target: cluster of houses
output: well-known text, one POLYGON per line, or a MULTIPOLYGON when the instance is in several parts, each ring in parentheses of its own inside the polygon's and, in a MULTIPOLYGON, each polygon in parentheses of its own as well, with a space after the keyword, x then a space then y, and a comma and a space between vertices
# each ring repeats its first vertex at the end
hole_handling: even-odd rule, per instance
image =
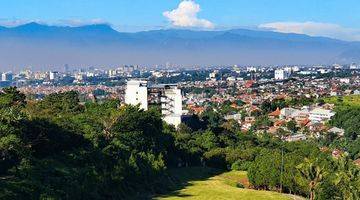
MULTIPOLYGON (((260 105, 266 101, 272 101, 278 99, 287 99, 285 100, 300 98, 316 99, 318 98, 339 95, 354 94, 358 94, 359 82, 354 78, 336 78, 324 79, 295 80, 280 82, 263 82, 259 81, 229 80, 222 81, 220 80, 215 81, 213 80, 183 83, 182 88, 197 88, 197 91, 191 90, 185 94, 184 98, 186 109, 191 113, 200 114, 209 109, 220 110, 225 103, 231 102, 232 112, 228 113, 223 117, 227 120, 234 120, 239 123, 243 131, 251 130, 257 119, 258 116, 251 114, 257 112, 263 112, 260 105), (237 101, 241 101, 243 103, 238 105, 237 101), (348 88, 345 90, 341 89, 348 88)), ((336 127, 329 127, 326 122, 330 120, 335 114, 333 104, 326 104, 320 105, 314 102, 302 107, 295 105, 291 107, 279 108, 268 113, 268 117, 271 122, 272 126, 262 126, 258 132, 266 132, 270 134, 278 134, 281 130, 289 133, 284 139, 289 141, 304 140, 308 137, 320 137, 322 133, 331 132, 340 136, 344 136, 344 130, 336 127), (297 132, 288 130, 287 125, 290 121, 296 122, 297 132)))
POLYGON ((273 126, 268 128, 268 133, 275 134, 280 130, 278 129, 284 129, 288 131, 286 125, 289 121, 293 121, 299 129, 299 133, 290 134, 284 138, 288 141, 304 140, 309 136, 304 133, 308 130, 312 137, 321 137, 320 133, 329 132, 334 132, 340 136, 344 136, 344 130, 334 127, 329 129, 329 127, 325 124, 336 114, 332 110, 333 105, 326 104, 323 106, 313 106, 315 107, 308 106, 304 106, 299 109, 288 107, 282 109, 278 109, 275 111, 269 114, 269 118, 274 122, 273 126))

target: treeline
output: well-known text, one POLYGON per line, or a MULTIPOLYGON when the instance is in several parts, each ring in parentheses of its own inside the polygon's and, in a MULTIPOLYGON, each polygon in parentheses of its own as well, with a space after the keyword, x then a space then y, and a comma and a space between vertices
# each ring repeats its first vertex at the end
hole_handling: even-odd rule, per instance
POLYGON ((247 170, 252 188, 281 191, 319 199, 358 199, 360 189, 359 170, 347 155, 334 159, 328 151, 321 150, 315 141, 291 143, 285 143, 268 135, 258 136, 251 133, 242 133, 235 122, 224 122, 218 113, 208 110, 200 117, 194 115, 177 129, 164 123, 159 112, 152 109, 145 111, 133 106, 121 106, 119 101, 113 100, 100 103, 80 103, 78 94, 74 92, 52 94, 37 102, 27 102, 25 96, 13 88, 5 88, 0 93, 0 199, 126 199, 131 198, 146 199, 155 194, 167 193, 174 181, 167 174, 167 169, 180 167, 197 166, 211 167, 226 170, 247 170))

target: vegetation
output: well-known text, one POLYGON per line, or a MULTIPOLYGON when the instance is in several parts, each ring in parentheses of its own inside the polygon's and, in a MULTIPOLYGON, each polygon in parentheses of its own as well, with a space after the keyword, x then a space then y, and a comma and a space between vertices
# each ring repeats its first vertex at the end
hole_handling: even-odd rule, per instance
MULTIPOLYGON (((80 104, 78 94, 74 92, 52 94, 37 102, 26 101, 25 96, 13 88, 5 88, 0 93, 0 199, 126 199, 133 198, 142 199, 178 191, 182 194, 199 195, 207 195, 205 188, 212 184, 216 186, 211 194, 231 198, 235 195, 244 198, 287 198, 278 194, 252 190, 243 190, 236 188, 245 186, 254 189, 269 190, 294 194, 317 199, 359 199, 360 183, 359 168, 352 163, 359 155, 358 122, 351 121, 360 115, 360 111, 355 109, 338 114, 331 123, 345 129, 347 137, 344 141, 335 137, 326 142, 310 141, 287 143, 269 135, 256 135, 250 132, 242 133, 236 125, 222 120, 220 113, 210 110, 204 112, 202 116, 194 116, 185 124, 176 129, 164 123, 159 112, 154 109, 144 111, 135 106, 120 106, 120 102, 115 100, 93 103, 80 104), (245 184, 238 184, 226 174, 207 179, 229 169, 246 171, 250 181, 245 184), (349 154, 344 154, 338 159, 333 158, 330 153, 321 149, 325 143, 335 147, 348 147, 349 154), (179 178, 174 177, 174 171, 182 177, 189 173, 199 175, 199 182, 189 178, 183 181, 179 178), (182 188, 189 180, 195 187, 182 188), (211 166, 212 170, 203 173, 207 168, 211 166), (184 171, 177 169, 185 167, 184 171), (186 167, 198 167, 188 169, 186 167)), ((270 110, 284 105, 283 100, 263 106, 270 110)), ((267 117, 262 117, 257 126, 268 123, 267 117)), ((290 130, 293 124, 288 124, 290 130)))
POLYGON ((169 194, 158 197, 155 197, 155 199, 162 200, 173 200, 180 199, 184 198, 197 200, 198 199, 235 199, 248 200, 252 199, 263 200, 273 199, 280 200, 288 200, 293 199, 288 196, 277 193, 276 192, 260 191, 249 189, 243 189, 242 183, 246 182, 246 172, 241 172, 233 171, 219 174, 214 176, 203 176, 203 179, 196 178, 192 178, 194 170, 198 173, 206 173, 206 170, 202 169, 194 168, 183 169, 178 169, 172 172, 174 176, 179 177, 179 180, 186 180, 188 184, 179 190, 173 192, 169 194))
POLYGON ((324 101, 327 103, 329 103, 337 105, 339 107, 360 107, 360 95, 348 95, 350 96, 339 97, 335 97, 337 96, 326 98, 324 101))

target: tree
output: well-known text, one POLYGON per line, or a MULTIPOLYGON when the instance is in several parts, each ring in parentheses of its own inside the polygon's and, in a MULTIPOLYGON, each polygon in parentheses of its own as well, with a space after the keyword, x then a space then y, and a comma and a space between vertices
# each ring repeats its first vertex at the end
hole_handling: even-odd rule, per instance
POLYGON ((25 143, 26 143, 25 139, 23 122, 26 120, 26 116, 24 114, 21 110, 25 103, 25 96, 17 91, 16 88, 4 88, 0 93, 0 174, 6 173, 8 169, 19 164, 24 157, 25 159, 28 155, 28 148, 25 143))
POLYGON ((24 107, 26 103, 25 98, 26 98, 25 95, 19 92, 16 87, 8 87, 10 88, 5 88, 1 91, 0 92, 0 108, 12 107, 17 106, 24 107))
POLYGON ((315 198, 315 191, 316 187, 320 184, 323 179, 325 172, 324 173, 324 168, 318 165, 316 160, 314 161, 306 158, 304 161, 304 162, 297 166, 297 168, 304 179, 308 181, 308 186, 310 193, 310 200, 314 200, 315 198))
POLYGON ((33 107, 28 107, 28 112, 32 115, 38 117, 47 118, 66 117, 63 115, 73 115, 78 113, 83 112, 83 108, 84 107, 79 104, 79 95, 78 93, 74 91, 69 91, 71 92, 58 93, 54 93, 47 96, 43 100, 38 103, 34 104, 33 107))
POLYGON ((350 144, 348 144, 348 149, 350 157, 354 160, 358 159, 359 157, 360 159, 360 138, 356 139, 358 140, 352 141, 351 140, 350 144))
POLYGON ((110 130, 110 135, 113 135, 112 139, 122 147, 130 149, 134 151, 142 152, 153 151, 158 153, 164 150, 164 145, 167 145, 161 141, 163 141, 162 132, 163 124, 160 113, 153 110, 145 111, 136 106, 125 106, 120 109, 119 114, 113 125, 110 130))
POLYGON ((335 175, 334 183, 336 187, 340 190, 342 199, 355 200, 360 198, 359 189, 360 191, 360 169, 353 165, 351 160, 345 157, 340 157, 336 162, 337 169, 335 175))
POLYGON ((272 101, 264 101, 261 105, 260 107, 261 109, 264 113, 268 113, 273 111, 277 109, 277 108, 281 109, 287 106, 287 104, 285 100, 283 99, 276 99, 272 101))
POLYGON ((201 117, 206 123, 208 128, 209 128, 214 131, 215 130, 217 130, 219 128, 223 121, 223 119, 219 113, 212 110, 208 110, 204 112, 201 117))
POLYGON ((293 133, 296 133, 298 129, 296 122, 293 120, 289 120, 291 121, 287 122, 286 126, 288 129, 289 130, 293 133))
POLYGON ((278 151, 265 150, 261 151, 259 156, 257 156, 255 160, 251 165, 248 171, 248 175, 250 183, 256 188, 261 189, 276 189, 280 187, 281 160, 281 153, 278 151))
POLYGON ((255 122, 253 126, 251 127, 254 129, 260 129, 268 127, 273 125, 273 124, 272 120, 271 122, 267 115, 263 115, 263 116, 258 117, 255 122))

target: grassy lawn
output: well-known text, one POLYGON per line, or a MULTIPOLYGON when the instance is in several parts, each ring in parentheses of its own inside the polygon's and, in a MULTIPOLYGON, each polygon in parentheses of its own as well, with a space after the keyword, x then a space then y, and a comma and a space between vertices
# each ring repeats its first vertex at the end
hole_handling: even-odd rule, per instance
MULTIPOLYGON (((248 189, 244 189, 237 187, 240 185, 248 186, 248 181, 246 172, 231 171, 231 172, 219 173, 210 177, 197 180, 196 179, 188 181, 186 185, 180 189, 173 192, 169 194, 153 198, 159 200, 169 200, 184 199, 182 198, 193 200, 217 200, 221 199, 240 200, 288 200, 293 199, 286 195, 284 195, 274 192, 264 191, 260 191, 248 189)), ((180 178, 189 179, 189 175, 203 173, 205 172, 198 169, 191 168, 186 169, 181 169, 176 172, 176 176, 180 178)))

